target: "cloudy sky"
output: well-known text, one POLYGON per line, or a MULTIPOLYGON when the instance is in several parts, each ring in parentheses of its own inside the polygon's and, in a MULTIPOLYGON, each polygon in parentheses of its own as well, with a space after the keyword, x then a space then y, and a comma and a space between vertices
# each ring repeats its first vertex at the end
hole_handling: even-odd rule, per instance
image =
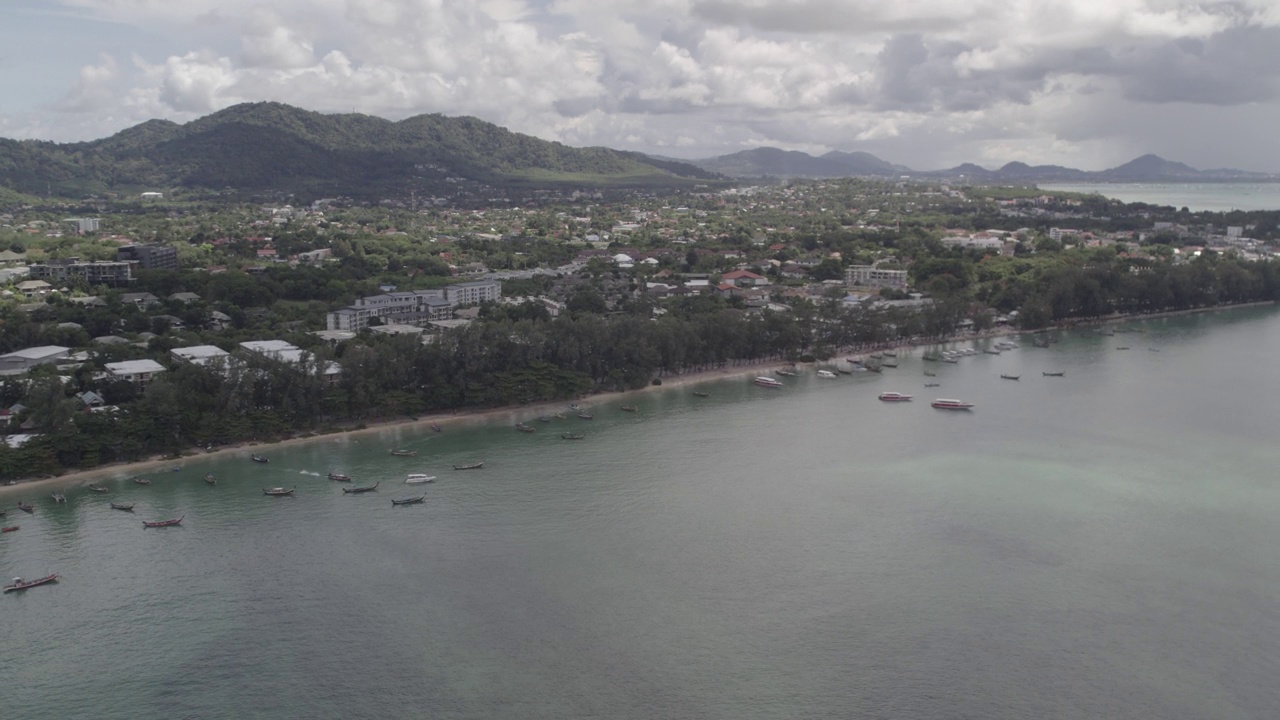
POLYGON ((185 121, 243 101, 276 100, 323 112, 361 112, 393 119, 429 112, 474 116, 546 139, 694 158, 767 145, 814 152, 863 150, 923 170, 971 161, 993 167, 1014 160, 1102 170, 1149 151, 1198 166, 1280 171, 1280 2, 1271 0, 436 0, 0 0, 0 136, 68 141, 98 138, 153 117, 185 121))

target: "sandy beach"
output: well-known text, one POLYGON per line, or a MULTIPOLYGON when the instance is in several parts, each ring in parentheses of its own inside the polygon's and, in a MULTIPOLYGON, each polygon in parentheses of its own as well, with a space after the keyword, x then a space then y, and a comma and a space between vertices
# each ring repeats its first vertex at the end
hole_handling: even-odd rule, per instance
MULTIPOLYGON (((281 448, 344 437, 365 435, 400 426, 428 426, 434 422, 443 427, 518 419, 560 411, 568 401, 550 401, 541 403, 373 421, 353 428, 335 432, 310 434, 272 442, 245 442, 208 451, 191 448, 178 457, 155 457, 140 461, 115 463, 47 478, 17 480, 17 484, 0 486, 0 498, 18 495, 28 495, 84 485, 105 477, 129 477, 162 471, 169 467, 198 463, 204 459, 230 455, 245 455, 262 448, 281 448)), ((726 367, 695 371, 661 377, 662 385, 649 385, 640 389, 599 393, 579 399, 582 404, 606 402, 645 392, 661 391, 724 379, 770 374, 773 368, 789 364, 780 359, 748 361, 726 367)), ((835 363, 847 358, 862 359, 881 350, 904 350, 1036 332, 1007 327, 1000 327, 980 332, 965 333, 946 340, 930 341, 904 341, 871 348, 841 349, 830 361, 798 364, 803 367, 835 363)), ((1253 303, 1138 315, 1116 315, 1061 324, 1044 330, 1060 330, 1261 306, 1276 304, 1271 302, 1253 303)))

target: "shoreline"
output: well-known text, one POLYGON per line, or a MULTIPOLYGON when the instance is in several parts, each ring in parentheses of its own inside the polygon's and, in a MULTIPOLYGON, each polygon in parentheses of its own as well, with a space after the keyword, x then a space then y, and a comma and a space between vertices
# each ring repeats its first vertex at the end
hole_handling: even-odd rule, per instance
MULTIPOLYGON (((113 463, 45 478, 18 479, 14 485, 0 485, 0 498, 26 492, 62 489, 84 485, 90 481, 106 477, 128 477, 201 460, 240 453, 247 455, 255 448, 286 448, 325 440, 371 434, 395 427, 417 427, 437 423, 443 427, 491 421, 506 415, 514 422, 517 418, 545 414, 549 410, 561 411, 569 401, 557 400, 529 404, 366 422, 350 429, 293 437, 271 442, 248 441, 210 451, 200 451, 194 448, 176 457, 154 457, 142 460, 113 463)), ((848 358, 862 358, 886 350, 904 350, 1015 335, 1025 335, 1126 322, 1275 305, 1271 300, 1249 303, 1134 315, 1116 315, 1057 324, 1036 330, 1026 330, 1005 326, 978 332, 969 332, 938 341, 904 341, 856 350, 840 350, 829 360, 794 364, 806 367, 843 362, 848 358)), ((685 387, 706 382, 771 373, 775 366, 789 364, 785 359, 770 359, 661 377, 662 384, 629 390, 596 393, 580 399, 583 404, 609 401, 637 394, 685 387), (761 368, 769 368, 769 373, 762 373, 761 368)))

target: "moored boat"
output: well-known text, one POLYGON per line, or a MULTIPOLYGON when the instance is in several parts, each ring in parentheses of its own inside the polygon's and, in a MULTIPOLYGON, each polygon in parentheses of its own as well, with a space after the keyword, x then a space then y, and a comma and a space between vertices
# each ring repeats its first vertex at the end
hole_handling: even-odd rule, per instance
POLYGON ((900 365, 896 362, 883 362, 879 365, 883 368, 896 368, 900 365))
POLYGON ((706 398, 710 396, 709 392, 695 391, 693 393, 694 396, 702 398, 706 398))
POLYGON ((279 487, 269 489, 263 488, 263 494, 269 496, 283 496, 292 495, 296 488, 296 486, 287 489, 279 487))
POLYGON ((631 405, 622 405, 619 409, 625 412, 637 412, 638 409, 637 406, 631 405))
POLYGON ((1042 372, 1042 376, 1047 377, 1063 377, 1065 374, 1064 370, 1063 372, 1042 372))
POLYGON ((185 516, 181 516, 181 517, 174 519, 159 521, 143 521, 144 528, 148 528, 171 527, 180 525, 180 524, 185 516))
POLYGON ((1021 376, 1017 375, 1001 374, 1000 377, 1007 380, 1019 380, 1021 376))
POLYGON ((776 375, 790 377, 795 377, 799 374, 789 369, 779 369, 774 371, 776 375))
POLYGON ((425 495, 401 499, 392 499, 393 506, 415 504, 423 503, 425 500, 425 495))
POLYGON ((432 430, 437 433, 442 432, 442 427, 437 423, 434 422, 430 424, 432 430))
POLYGON ((406 476, 405 484, 423 484, 433 482, 437 477, 421 473, 412 473, 406 476))
POLYGON ((41 585, 56 582, 59 576, 55 573, 44 577, 28 581, 24 581, 21 577, 14 577, 12 584, 4 586, 3 593, 15 592, 24 590, 41 585))
POLYGON ((838 376, 836 373, 829 370, 823 369, 819 369, 816 373, 818 377, 827 378, 837 378, 838 376))
POLYGON ((30 514, 34 513, 34 506, 26 503, 22 501, 18 501, 17 506, 19 509, 30 514))
POLYGON ((885 357, 897 357, 897 352, 895 351, 891 351, 887 350, 882 353, 885 357))
POLYGON ((390 451, 390 455, 401 457, 412 457, 416 456, 416 450, 394 449, 390 451))
POLYGON ((269 463, 269 458, 261 455, 256 454, 252 454, 250 459, 254 462, 261 463, 269 463))
POLYGON ((211 473, 209 473, 204 476, 203 480, 208 484, 212 485, 216 485, 216 477, 211 473))
POLYGON ((941 383, 925 383, 925 388, 932 387, 939 387, 941 383))
POLYGON ((889 402, 894 402, 907 401, 911 400, 913 396, 904 394, 899 392, 889 391, 881 393, 878 397, 879 400, 889 402))
POLYGON ((333 481, 344 482, 352 482, 352 477, 346 474, 333 472, 328 472, 328 479, 333 481))
POLYGON ((20 528, 20 526, 8 526, 6 527, 0 528, 0 533, 6 533, 18 531, 20 528))
POLYGON ((89 490, 99 493, 105 493, 109 492, 109 488, 97 485, 92 483, 87 486, 89 490))
POLYGON ((566 432, 561 434, 562 439, 569 440, 580 440, 585 438, 585 434, 580 434, 570 433, 566 432))
POLYGON ((55 492, 50 494, 52 499, 55 503, 66 503, 67 501, 65 495, 60 493, 55 492))
POLYGON ((481 461, 468 464, 455 464, 452 466, 454 470, 467 470, 480 469, 484 466, 484 461, 481 461))
POLYGON ((780 388, 784 387, 783 383, 773 378, 763 376, 759 376, 753 380, 754 384, 762 387, 771 388, 780 388))
POLYGON ((516 423, 515 427, 518 431, 526 433, 532 433, 536 432, 536 428, 521 422, 520 423, 516 423))
POLYGON ((376 491, 380 483, 380 481, 371 486, 366 486, 347 488, 342 488, 342 491, 346 494, 357 494, 376 491))
POLYGON ((140 477, 135 477, 131 479, 135 484, 144 485, 148 485, 152 484, 152 481, 146 478, 140 477))
POLYGON ((549 423, 553 422, 555 418, 551 416, 544 415, 539 417, 538 422, 549 423))
POLYGON ((128 504, 121 504, 113 502, 109 506, 113 509, 124 511, 132 511, 136 505, 134 503, 128 504))
POLYGON ((577 414, 580 419, 589 420, 593 419, 593 415, 584 411, 577 414))
POLYGON ((974 407, 974 404, 956 399, 948 399, 940 398, 934 400, 931 404, 932 408, 950 410, 968 410, 974 407))

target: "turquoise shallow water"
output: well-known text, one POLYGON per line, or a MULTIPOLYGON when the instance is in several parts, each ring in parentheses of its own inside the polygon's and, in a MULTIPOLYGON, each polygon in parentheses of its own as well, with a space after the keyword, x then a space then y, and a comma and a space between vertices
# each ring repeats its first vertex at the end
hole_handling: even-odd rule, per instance
POLYGON ((1267 307, 1134 323, 1144 333, 1066 334, 1059 345, 965 358, 955 365, 921 362, 918 352, 882 375, 786 378, 784 390, 759 389, 745 379, 712 383, 704 400, 684 388, 642 394, 635 413, 620 412, 617 400, 590 403, 595 420, 570 418, 522 435, 505 422, 451 427, 441 434, 404 428, 272 451, 269 466, 236 457, 191 463, 143 488, 117 478, 108 497, 73 489, 67 507, 39 498, 36 516, 9 512, 23 530, 0 538, 0 575, 63 573, 62 583, 0 598, 0 717, 27 718, 780 718, 1266 718, 1280 705, 1274 679, 1280 667, 1280 508, 1275 431, 1280 312, 1267 307), (332 468, 381 485, 379 492, 350 497, 322 476, 332 468), (926 404, 935 395, 975 401, 972 413, 939 413, 926 404), (140 521, 186 514, 182 528, 144 531, 140 521), (875 395, 889 389, 916 394, 910 404, 881 404, 875 395), (297 484, 297 498, 264 498, 261 487, 297 484), (436 473, 435 485, 404 486, 407 472, 436 473), (425 505, 392 508, 390 499, 422 492, 425 505), (482 471, 453 472, 451 463, 484 458, 482 471), (133 515, 107 509, 110 500, 138 502, 133 515), (391 447, 416 447, 418 458, 391 458, 391 447), (588 434, 584 441, 562 441, 565 429, 588 434), (221 479, 214 488, 199 479, 210 470, 221 479), (926 367, 942 387, 924 389, 926 367))
POLYGON ((1139 202, 1178 208, 1186 207, 1193 212, 1210 212, 1280 210, 1280 183, 1083 183, 1063 184, 1049 183, 1038 185, 1042 190, 1084 193, 1097 193, 1109 198, 1128 203, 1139 202))

